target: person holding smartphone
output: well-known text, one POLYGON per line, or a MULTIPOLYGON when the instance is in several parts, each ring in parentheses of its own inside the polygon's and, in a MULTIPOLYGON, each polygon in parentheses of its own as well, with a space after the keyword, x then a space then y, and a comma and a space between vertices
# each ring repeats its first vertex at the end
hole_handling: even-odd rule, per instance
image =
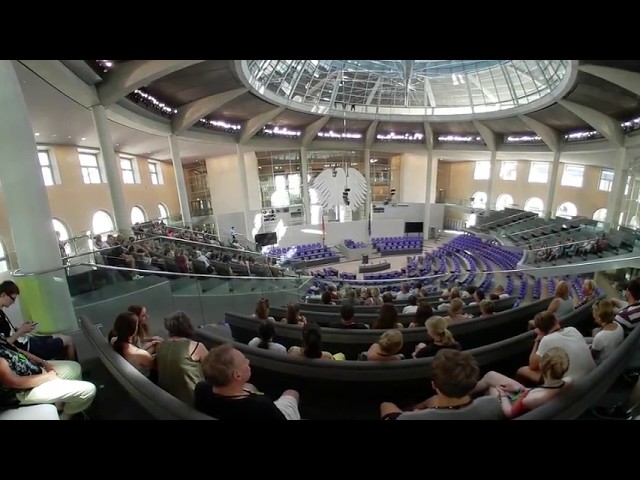
POLYGON ((0 332, 10 344, 14 345, 19 349, 29 352, 36 356, 45 360, 59 359, 66 360, 76 360, 76 353, 75 346, 71 337, 66 335, 39 335, 29 336, 35 330, 38 324, 34 322, 27 322, 16 329, 2 309, 9 307, 14 304, 20 292, 18 287, 13 281, 5 281, 0 284, 0 332))

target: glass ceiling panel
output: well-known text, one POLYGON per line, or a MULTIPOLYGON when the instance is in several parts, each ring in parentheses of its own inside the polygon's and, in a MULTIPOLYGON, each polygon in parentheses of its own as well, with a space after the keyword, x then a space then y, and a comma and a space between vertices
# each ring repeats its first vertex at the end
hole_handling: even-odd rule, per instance
POLYGON ((571 62, 567 60, 248 60, 243 62, 244 74, 258 93, 278 99, 287 105, 320 114, 336 114, 343 111, 372 114, 411 115, 471 115, 475 113, 500 111, 523 106, 550 94, 561 85, 571 62))

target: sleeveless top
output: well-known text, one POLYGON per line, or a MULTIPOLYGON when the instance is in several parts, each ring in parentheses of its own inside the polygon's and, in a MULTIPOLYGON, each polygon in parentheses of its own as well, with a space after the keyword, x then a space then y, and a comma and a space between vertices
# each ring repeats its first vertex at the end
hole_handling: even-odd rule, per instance
MULTIPOLYGON (((24 355, 16 350, 16 348, 9 344, 3 335, 0 335, 0 357, 6 360, 13 373, 18 376, 27 376, 41 374, 43 371, 41 367, 33 363, 24 355)), ((21 390, 7 387, 0 383, 0 403, 6 405, 13 405, 17 404, 16 394, 21 390)))
POLYGON ((565 300, 561 298, 560 299, 560 304, 556 312, 555 313, 556 317, 562 317, 570 313, 574 310, 572 298, 569 298, 565 300))
POLYGON ((189 349, 191 340, 187 339, 182 339, 178 340, 168 340, 163 342, 157 346, 156 358, 158 375, 158 385, 166 391, 189 405, 193 405, 194 399, 194 391, 197 383, 204 380, 201 366, 199 362, 194 361, 191 357, 195 350, 189 349))

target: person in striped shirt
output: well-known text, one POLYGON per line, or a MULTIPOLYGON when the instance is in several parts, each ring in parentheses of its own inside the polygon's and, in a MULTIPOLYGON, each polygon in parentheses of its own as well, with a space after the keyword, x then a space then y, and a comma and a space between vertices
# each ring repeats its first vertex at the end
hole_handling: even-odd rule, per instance
POLYGON ((640 321, 640 277, 636 277, 629 282, 625 295, 625 300, 629 303, 628 306, 620 310, 614 320, 619 323, 624 328, 626 333, 633 329, 640 321))

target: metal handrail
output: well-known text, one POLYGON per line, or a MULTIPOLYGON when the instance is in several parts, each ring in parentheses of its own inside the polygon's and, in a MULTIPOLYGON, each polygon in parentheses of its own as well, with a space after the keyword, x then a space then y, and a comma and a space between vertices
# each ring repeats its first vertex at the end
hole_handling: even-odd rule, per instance
POLYGON ((119 271, 124 271, 134 273, 140 273, 165 276, 211 278, 242 280, 268 280, 270 281, 299 280, 297 279, 308 280, 314 277, 304 276, 262 277, 252 276, 229 276, 206 274, 202 274, 160 271, 146 270, 124 267, 120 267, 109 265, 98 264, 89 262, 82 262, 72 265, 61 266, 34 272, 22 272, 20 268, 11 272, 12 276, 21 277, 27 277, 56 272, 62 270, 67 270, 71 268, 82 266, 90 267, 96 269, 103 269, 119 271))
MULTIPOLYGON (((494 220, 489 222, 483 223, 480 224, 479 227, 483 227, 488 226, 494 223, 500 222, 507 219, 521 215, 524 213, 529 213, 525 211, 523 211, 508 216, 502 217, 499 219, 494 220)), ((518 220, 518 221, 525 220, 533 217, 526 217, 524 218, 518 220)))

